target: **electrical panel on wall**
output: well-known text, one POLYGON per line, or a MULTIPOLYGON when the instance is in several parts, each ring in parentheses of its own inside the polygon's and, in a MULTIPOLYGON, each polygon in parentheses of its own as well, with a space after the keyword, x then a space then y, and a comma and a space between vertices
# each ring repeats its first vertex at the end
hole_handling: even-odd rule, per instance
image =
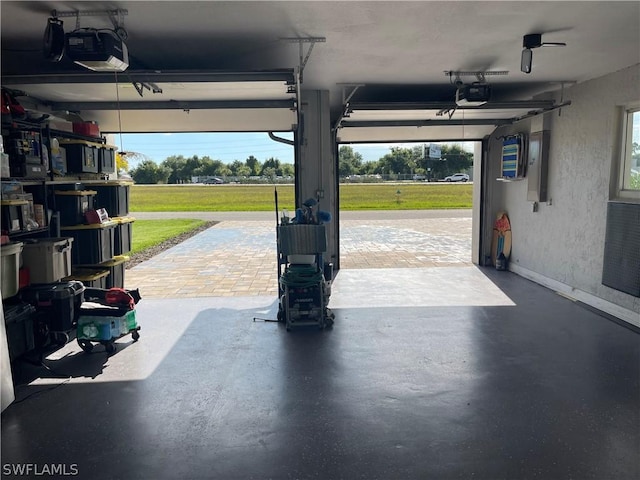
POLYGON ((548 155, 549 147, 549 130, 538 131, 530 134, 529 142, 527 168, 528 183, 527 196, 527 201, 540 202, 547 202, 548 155))

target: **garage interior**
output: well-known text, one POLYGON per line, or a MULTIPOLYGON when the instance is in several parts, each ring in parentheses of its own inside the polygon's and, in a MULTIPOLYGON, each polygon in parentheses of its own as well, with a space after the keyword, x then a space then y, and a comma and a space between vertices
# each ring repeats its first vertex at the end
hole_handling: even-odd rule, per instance
MULTIPOLYGON (((336 317, 333 330, 286 332, 281 324, 259 321, 277 315, 277 297, 143 299, 137 306, 143 341, 122 340, 116 354, 85 354, 71 342, 47 359, 48 370, 25 365, 21 374, 30 380, 16 388, 17 399, 2 412, 2 469, 8 478, 21 466, 74 469, 81 478, 636 478, 640 475, 640 255, 640 194, 623 182, 628 115, 640 109, 640 3, 631 2, 1 2, 2 86, 21 93, 17 97, 28 110, 60 123, 76 115, 99 122, 102 132, 231 131, 293 131, 296 144, 296 198, 321 197, 320 206, 335 218, 327 227, 327 256, 337 268, 330 305, 336 317), (336 159, 339 142, 475 141, 472 267, 437 269, 339 270, 339 203, 336 159), (126 30, 129 68, 120 72, 91 72, 65 56, 57 63, 43 58, 43 33, 51 16, 64 21, 65 33, 80 28, 126 30), (504 177, 502 158, 503 140, 519 135, 528 140, 540 132, 548 171, 504 177), (495 215, 508 212, 514 239, 508 271, 497 271, 489 261, 495 215), (472 85, 490 85, 490 97, 481 106, 455 97, 472 85), (555 47, 523 45, 530 34, 542 34, 540 43, 566 43, 555 47)), ((3 409, 6 401, 8 361, 3 353, 3 409)))

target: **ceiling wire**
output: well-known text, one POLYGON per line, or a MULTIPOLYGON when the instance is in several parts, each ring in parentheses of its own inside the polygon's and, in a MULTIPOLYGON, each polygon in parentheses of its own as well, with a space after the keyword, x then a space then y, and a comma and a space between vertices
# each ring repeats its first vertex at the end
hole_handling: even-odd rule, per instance
POLYGON ((461 110, 462 114, 462 135, 463 141, 465 138, 465 122, 464 124, 465 118, 465 113, 464 109, 461 110))
POLYGON ((123 143, 122 131, 121 112, 119 95, 118 86, 118 76, 117 72, 114 72, 115 80, 116 93, 116 97, 118 117, 118 127, 120 143, 120 153, 124 152, 123 143))

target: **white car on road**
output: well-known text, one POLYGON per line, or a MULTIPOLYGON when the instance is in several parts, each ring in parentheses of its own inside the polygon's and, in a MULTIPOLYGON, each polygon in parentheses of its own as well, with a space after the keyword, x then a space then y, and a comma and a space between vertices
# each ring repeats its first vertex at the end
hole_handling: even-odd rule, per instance
POLYGON ((470 178, 468 174, 461 173, 458 173, 451 175, 444 178, 444 181, 449 182, 465 182, 469 181, 470 178))

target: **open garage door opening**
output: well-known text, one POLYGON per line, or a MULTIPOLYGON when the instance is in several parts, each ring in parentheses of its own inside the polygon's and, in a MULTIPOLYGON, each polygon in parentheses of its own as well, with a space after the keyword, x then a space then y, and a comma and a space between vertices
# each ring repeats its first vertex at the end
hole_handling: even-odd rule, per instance
POLYGON ((158 226, 168 231, 189 221, 205 222, 192 233, 181 236, 182 243, 170 240, 167 245, 172 249, 151 248, 151 256, 127 271, 127 286, 140 288, 147 297, 161 298, 219 296, 277 296, 277 273, 275 196, 277 191, 279 209, 294 212, 294 146, 288 143, 293 139, 293 132, 263 133, 179 133, 115 135, 114 141, 120 142, 128 160, 128 173, 135 182, 131 189, 131 210, 135 219, 134 244, 145 239, 143 233, 150 229, 152 234, 158 226))
POLYGON ((368 143, 339 144, 338 149, 340 224, 340 269, 408 268, 468 266, 474 263, 473 246, 473 212, 478 208, 474 191, 480 188, 474 185, 474 177, 479 176, 479 153, 479 142, 442 142, 368 143))

